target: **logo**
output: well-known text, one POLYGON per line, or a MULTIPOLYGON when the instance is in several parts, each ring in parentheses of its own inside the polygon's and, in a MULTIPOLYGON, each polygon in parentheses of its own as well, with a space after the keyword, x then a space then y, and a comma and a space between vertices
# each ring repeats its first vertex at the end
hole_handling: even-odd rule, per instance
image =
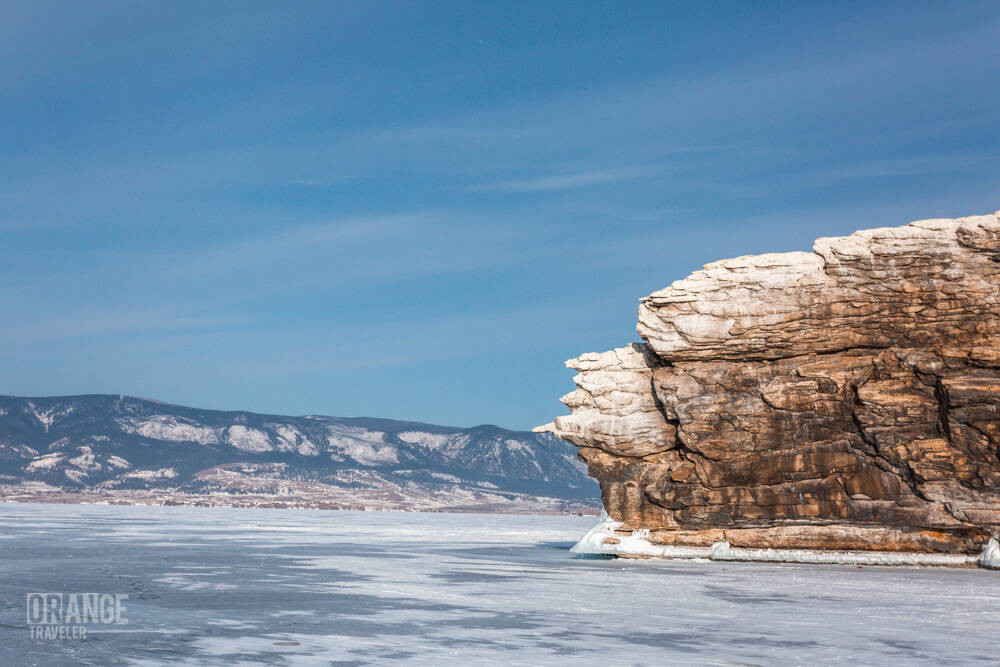
POLYGON ((88 626, 97 625, 124 625, 128 622, 125 616, 126 607, 124 601, 128 599, 128 595, 102 593, 28 593, 26 609, 27 621, 32 639, 47 640, 76 639, 86 639, 88 626))

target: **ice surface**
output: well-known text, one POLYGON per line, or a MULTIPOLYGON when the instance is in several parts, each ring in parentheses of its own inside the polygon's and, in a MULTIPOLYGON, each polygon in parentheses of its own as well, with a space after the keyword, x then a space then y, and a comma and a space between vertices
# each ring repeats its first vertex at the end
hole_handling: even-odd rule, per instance
POLYGON ((627 560, 572 555, 568 548, 593 522, 593 517, 492 515, 0 504, 0 664, 287 665, 366 664, 442 665, 831 664, 996 664, 996 640, 987 629, 1000 623, 1000 576, 984 569, 858 567, 683 560, 627 560), (87 641, 32 641, 25 625, 25 593, 36 591, 127 593, 127 627, 90 627, 87 641))

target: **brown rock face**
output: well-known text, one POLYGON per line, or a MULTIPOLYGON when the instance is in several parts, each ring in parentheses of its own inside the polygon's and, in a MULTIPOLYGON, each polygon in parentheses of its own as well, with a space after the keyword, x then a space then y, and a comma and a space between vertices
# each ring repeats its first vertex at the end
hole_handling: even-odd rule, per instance
POLYGON ((605 509, 626 530, 648 529, 652 543, 697 547, 723 540, 740 547, 974 553, 1000 528, 1000 213, 952 220, 930 220, 816 241, 814 251, 743 257, 714 263, 641 301, 638 331, 646 342, 569 361, 579 388, 562 399, 572 411, 544 428, 578 446, 592 476, 600 481, 605 509))

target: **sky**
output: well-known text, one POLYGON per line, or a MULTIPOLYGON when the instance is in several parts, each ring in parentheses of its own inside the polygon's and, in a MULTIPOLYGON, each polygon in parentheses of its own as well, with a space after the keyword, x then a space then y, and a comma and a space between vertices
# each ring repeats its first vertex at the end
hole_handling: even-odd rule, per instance
POLYGON ((981 214, 1000 209, 1000 12, 997 3, 462 2, 0 2, 0 382, 0 394, 38 396, 117 392, 199 407, 297 415, 372 416, 463 426, 488 423, 524 430, 567 411, 556 399, 574 387, 564 359, 636 341, 636 300, 718 258, 810 248, 813 239, 926 218, 981 214))

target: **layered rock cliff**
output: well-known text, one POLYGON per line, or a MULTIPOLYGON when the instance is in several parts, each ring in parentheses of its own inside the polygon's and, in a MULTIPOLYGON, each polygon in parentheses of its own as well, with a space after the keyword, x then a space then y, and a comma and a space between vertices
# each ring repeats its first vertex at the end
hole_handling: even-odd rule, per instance
POLYGON ((738 548, 818 549, 973 554, 1000 530, 1000 214, 991 215, 918 221, 902 227, 864 230, 847 237, 818 239, 812 251, 749 256, 715 262, 640 301, 638 332, 645 342, 568 361, 578 388, 562 399, 572 412, 541 428, 573 443, 601 486, 604 508, 619 525, 606 542, 615 543, 638 533, 650 544, 701 547, 723 542, 738 548))

